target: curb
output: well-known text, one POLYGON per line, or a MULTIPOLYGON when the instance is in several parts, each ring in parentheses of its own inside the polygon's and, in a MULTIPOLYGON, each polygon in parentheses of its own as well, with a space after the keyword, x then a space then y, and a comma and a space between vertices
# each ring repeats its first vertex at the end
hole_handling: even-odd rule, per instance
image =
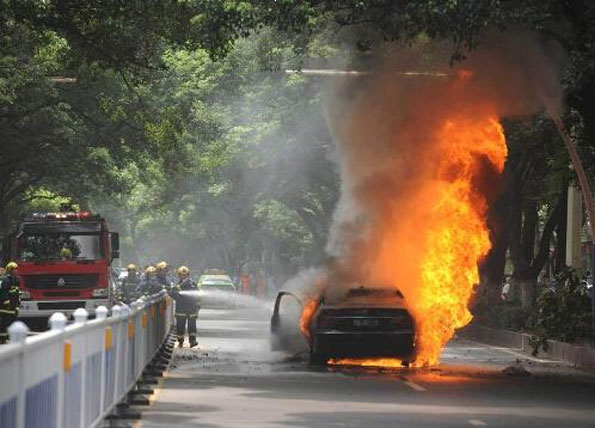
MULTIPOLYGON (((459 333, 461 337, 468 338, 482 343, 514 349, 526 354, 531 355, 533 349, 529 342, 531 335, 524 333, 519 333, 511 331, 492 328, 475 324, 471 324, 460 331, 459 333)), ((539 358, 548 359, 563 362, 577 368, 593 370, 595 367, 595 348, 585 345, 575 345, 552 340, 548 340, 549 349, 545 353, 541 348, 537 356, 539 358)))

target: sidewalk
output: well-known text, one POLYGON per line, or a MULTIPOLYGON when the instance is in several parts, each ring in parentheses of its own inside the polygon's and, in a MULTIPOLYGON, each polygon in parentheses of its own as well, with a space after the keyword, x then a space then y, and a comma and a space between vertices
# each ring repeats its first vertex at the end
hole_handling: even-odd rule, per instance
MULTIPOLYGON (((459 332, 459 336, 479 342, 487 344, 515 349, 530 355, 533 349, 529 341, 532 336, 528 334, 498 329, 487 327, 472 323, 459 332)), ((548 348, 547 352, 541 349, 536 357, 550 359, 563 362, 580 369, 595 370, 595 348, 584 345, 575 345, 552 340, 548 340, 548 348)))

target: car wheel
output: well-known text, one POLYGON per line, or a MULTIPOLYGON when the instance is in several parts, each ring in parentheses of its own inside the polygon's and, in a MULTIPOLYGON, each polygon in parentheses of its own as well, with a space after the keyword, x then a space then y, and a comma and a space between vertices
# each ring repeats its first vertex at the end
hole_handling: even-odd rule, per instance
POLYGON ((414 355, 409 358, 405 359, 402 360, 401 365, 404 367, 410 367, 416 360, 416 356, 414 355))

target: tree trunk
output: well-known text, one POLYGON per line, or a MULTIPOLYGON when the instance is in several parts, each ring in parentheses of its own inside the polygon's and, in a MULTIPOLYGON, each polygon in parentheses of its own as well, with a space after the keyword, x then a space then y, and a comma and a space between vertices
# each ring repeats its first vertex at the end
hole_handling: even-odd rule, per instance
POLYGON ((567 213, 565 209, 563 218, 558 225, 556 232, 556 245, 554 267, 554 275, 556 275, 563 271, 565 267, 566 259, 566 241, 567 213))
POLYGON ((537 278, 550 257, 550 252, 551 242, 553 235, 555 229, 559 231, 562 227, 564 231, 564 245, 565 243, 566 214, 567 200, 567 187, 561 192, 561 193, 556 204, 551 211, 549 216, 544 226, 539 244, 538 250, 531 264, 531 276, 537 278))
POLYGON ((506 206, 503 207, 496 208, 492 214, 488 216, 488 226, 490 229, 490 238, 492 243, 492 247, 481 264, 480 268, 481 282, 481 289, 479 292, 490 302, 496 303, 500 300, 501 288, 503 282, 506 260, 506 256, 509 244, 510 229, 509 229, 506 206), (491 221, 490 217, 494 218, 491 221))
POLYGON ((520 299, 522 307, 526 308, 530 308, 535 305, 536 297, 536 279, 523 279, 515 281, 515 286, 518 290, 520 295, 520 299))
POLYGON ((510 243, 511 203, 513 199, 515 182, 514 177, 510 170, 510 165, 506 164, 505 170, 501 185, 500 193, 495 200, 493 200, 487 213, 487 223, 490 233, 490 239, 492 246, 479 268, 481 280, 481 286, 477 293, 489 302, 494 304, 500 301, 505 268, 507 251, 510 243))
POLYGON ((537 280, 539 275, 549 256, 550 247, 553 231, 560 226, 564 217, 566 204, 565 193, 562 191, 556 204, 552 209, 546 222, 540 239, 537 254, 534 249, 535 233, 538 218, 536 208, 533 204, 526 207, 522 227, 521 238, 519 243, 517 238, 514 251, 512 251, 515 270, 513 277, 514 296, 520 300, 523 307, 534 307, 537 291, 537 280))
POLYGON ((531 265, 534 253, 533 249, 537 219, 536 210, 533 203, 521 210, 517 211, 515 217, 515 224, 512 229, 513 236, 511 238, 511 255, 514 268, 513 279, 513 298, 520 300, 524 307, 531 306, 533 302, 531 298, 532 295, 531 288, 535 288, 536 275, 534 279, 531 274, 531 265))

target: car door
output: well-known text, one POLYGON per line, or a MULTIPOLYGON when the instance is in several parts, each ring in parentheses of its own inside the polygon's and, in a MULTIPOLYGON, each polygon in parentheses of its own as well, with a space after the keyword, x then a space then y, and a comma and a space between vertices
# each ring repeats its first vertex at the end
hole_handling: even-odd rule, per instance
POLYGON ((297 352, 308 350, 308 345, 299 328, 299 320, 302 308, 302 302, 295 294, 285 291, 280 291, 276 297, 270 326, 271 334, 271 351, 283 350, 297 352))

